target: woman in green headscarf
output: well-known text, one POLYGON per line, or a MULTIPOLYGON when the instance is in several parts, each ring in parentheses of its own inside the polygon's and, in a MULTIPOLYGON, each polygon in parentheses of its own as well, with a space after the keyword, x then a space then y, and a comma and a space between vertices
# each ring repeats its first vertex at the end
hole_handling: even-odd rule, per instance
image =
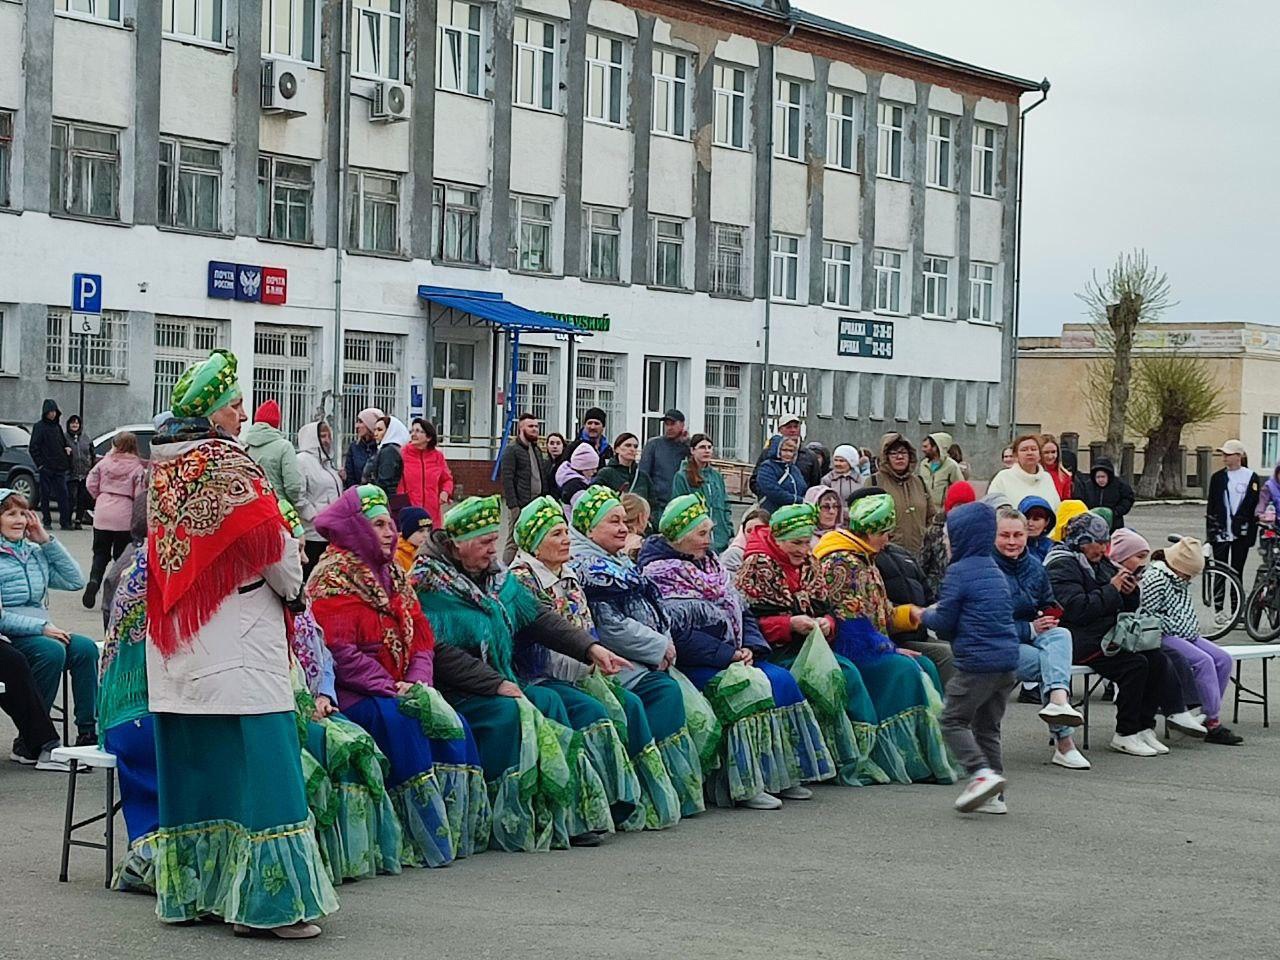
MULTIPOLYGON (((563 693, 565 688, 588 693, 604 704, 626 744, 628 762, 638 779, 639 794, 633 814, 617 824, 623 830, 664 829, 680 819, 680 803, 657 748, 642 701, 614 678, 591 671, 586 664, 553 650, 546 650, 545 657, 535 657, 525 679, 563 693)), ((542 603, 567 622, 594 636, 595 626, 583 587, 569 561, 571 546, 570 529, 560 503, 550 496, 534 500, 521 511, 514 531, 518 550, 509 572, 542 603)))
MULTIPOLYGON (((623 685, 641 699, 660 756, 680 800, 680 816, 691 816, 704 810, 703 775, 698 749, 690 735, 684 695, 679 683, 667 671, 676 663, 676 650, 657 590, 645 580, 626 552, 628 530, 625 511, 615 492, 606 487, 592 486, 579 498, 572 511, 571 564, 583 587, 600 642, 631 663, 618 675, 623 685)), ((701 696, 693 689, 693 699, 701 696)))
POLYGON ((890 602, 874 557, 887 545, 897 522, 894 498, 877 488, 864 488, 850 506, 848 529, 836 529, 825 534, 814 549, 833 610, 839 624, 832 647, 856 664, 876 707, 879 722, 874 756, 877 764, 897 782, 953 782, 955 777, 938 724, 942 686, 933 662, 913 652, 896 648, 888 636, 913 628, 909 607, 896 607, 890 602))
POLYGON ((587 634, 554 614, 496 564, 501 507, 497 496, 468 498, 445 514, 443 529, 434 531, 416 560, 409 576, 438 644, 467 662, 466 682, 445 690, 475 732, 493 799, 495 840, 506 850, 598 845, 600 834, 613 831, 615 816, 623 821, 635 811, 638 789, 617 732, 603 705, 575 690, 528 684, 538 673, 537 664, 549 648, 610 675, 625 664, 587 634), (569 767, 561 796, 544 795, 524 804, 520 795, 531 776, 543 783, 547 756, 555 754, 557 738, 565 755, 556 762, 569 767), (520 736, 512 739, 504 722, 495 727, 494 720, 519 712, 520 736))

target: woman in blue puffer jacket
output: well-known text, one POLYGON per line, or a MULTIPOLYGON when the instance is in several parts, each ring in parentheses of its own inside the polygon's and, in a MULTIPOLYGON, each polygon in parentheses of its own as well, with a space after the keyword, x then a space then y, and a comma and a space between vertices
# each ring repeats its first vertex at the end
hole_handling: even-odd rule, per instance
POLYGON ((756 480, 762 507, 771 513, 783 506, 802 503, 807 489, 807 484, 796 462, 799 441, 793 437, 784 437, 780 435, 774 437, 769 446, 767 459, 760 465, 756 480))

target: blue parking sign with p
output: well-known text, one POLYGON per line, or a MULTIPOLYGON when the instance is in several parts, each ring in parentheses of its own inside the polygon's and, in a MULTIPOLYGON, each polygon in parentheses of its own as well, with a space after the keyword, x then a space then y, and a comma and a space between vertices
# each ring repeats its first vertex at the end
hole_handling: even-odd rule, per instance
POLYGON ((74 273, 73 278, 72 311, 78 313, 100 314, 102 301, 102 276, 83 273, 74 273))

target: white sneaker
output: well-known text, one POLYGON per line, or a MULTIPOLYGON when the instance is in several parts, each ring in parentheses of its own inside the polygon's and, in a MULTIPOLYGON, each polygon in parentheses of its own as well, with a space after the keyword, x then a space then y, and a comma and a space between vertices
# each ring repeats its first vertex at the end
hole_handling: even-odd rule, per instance
POLYGON ((750 809, 759 810, 774 810, 781 809, 783 805, 781 800, 767 793, 762 792, 742 802, 742 806, 750 809))
POLYGON ((812 798, 813 794, 812 790, 802 785, 797 784, 780 792, 777 796, 785 800, 808 800, 812 798))
POLYGON ((1007 784, 1007 779, 988 768, 982 768, 970 779, 964 790, 954 803, 955 808, 961 812, 973 812, 989 799, 1001 793, 1007 784))
POLYGON ((1158 755, 1156 751, 1146 743, 1140 735, 1134 735, 1122 736, 1116 733, 1109 743, 1110 748, 1117 752, 1140 757, 1152 757, 1158 755))
POLYGON ((1199 738, 1203 738, 1207 733, 1207 728, 1186 710, 1166 717, 1166 721, 1168 726, 1186 735, 1199 738))
POLYGON ((1136 736, 1140 738, 1143 742, 1157 753, 1162 755, 1171 753, 1170 748, 1160 741, 1154 730, 1149 728, 1141 731, 1136 736))
POLYGON ((987 814, 1000 815, 1007 814, 1008 808, 1002 793, 989 799, 976 808, 974 812, 987 814))
POLYGON ((1079 750, 1073 747, 1070 751, 1060 752, 1055 748, 1051 762, 1056 765, 1075 770, 1091 770, 1091 763, 1079 750))
POLYGON ((1048 724, 1052 726, 1081 726, 1084 721, 1083 715, 1068 703, 1062 704, 1049 703, 1039 711, 1038 716, 1048 724))

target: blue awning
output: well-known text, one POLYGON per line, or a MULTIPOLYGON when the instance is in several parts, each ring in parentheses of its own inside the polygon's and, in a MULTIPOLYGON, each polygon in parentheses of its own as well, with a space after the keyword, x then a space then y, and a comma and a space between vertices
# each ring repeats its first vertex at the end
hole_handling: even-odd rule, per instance
POLYGON ((419 299, 465 314, 505 330, 525 332, 571 334, 578 336, 590 336, 589 332, 572 324, 506 301, 501 293, 424 285, 420 285, 418 291, 419 299))

